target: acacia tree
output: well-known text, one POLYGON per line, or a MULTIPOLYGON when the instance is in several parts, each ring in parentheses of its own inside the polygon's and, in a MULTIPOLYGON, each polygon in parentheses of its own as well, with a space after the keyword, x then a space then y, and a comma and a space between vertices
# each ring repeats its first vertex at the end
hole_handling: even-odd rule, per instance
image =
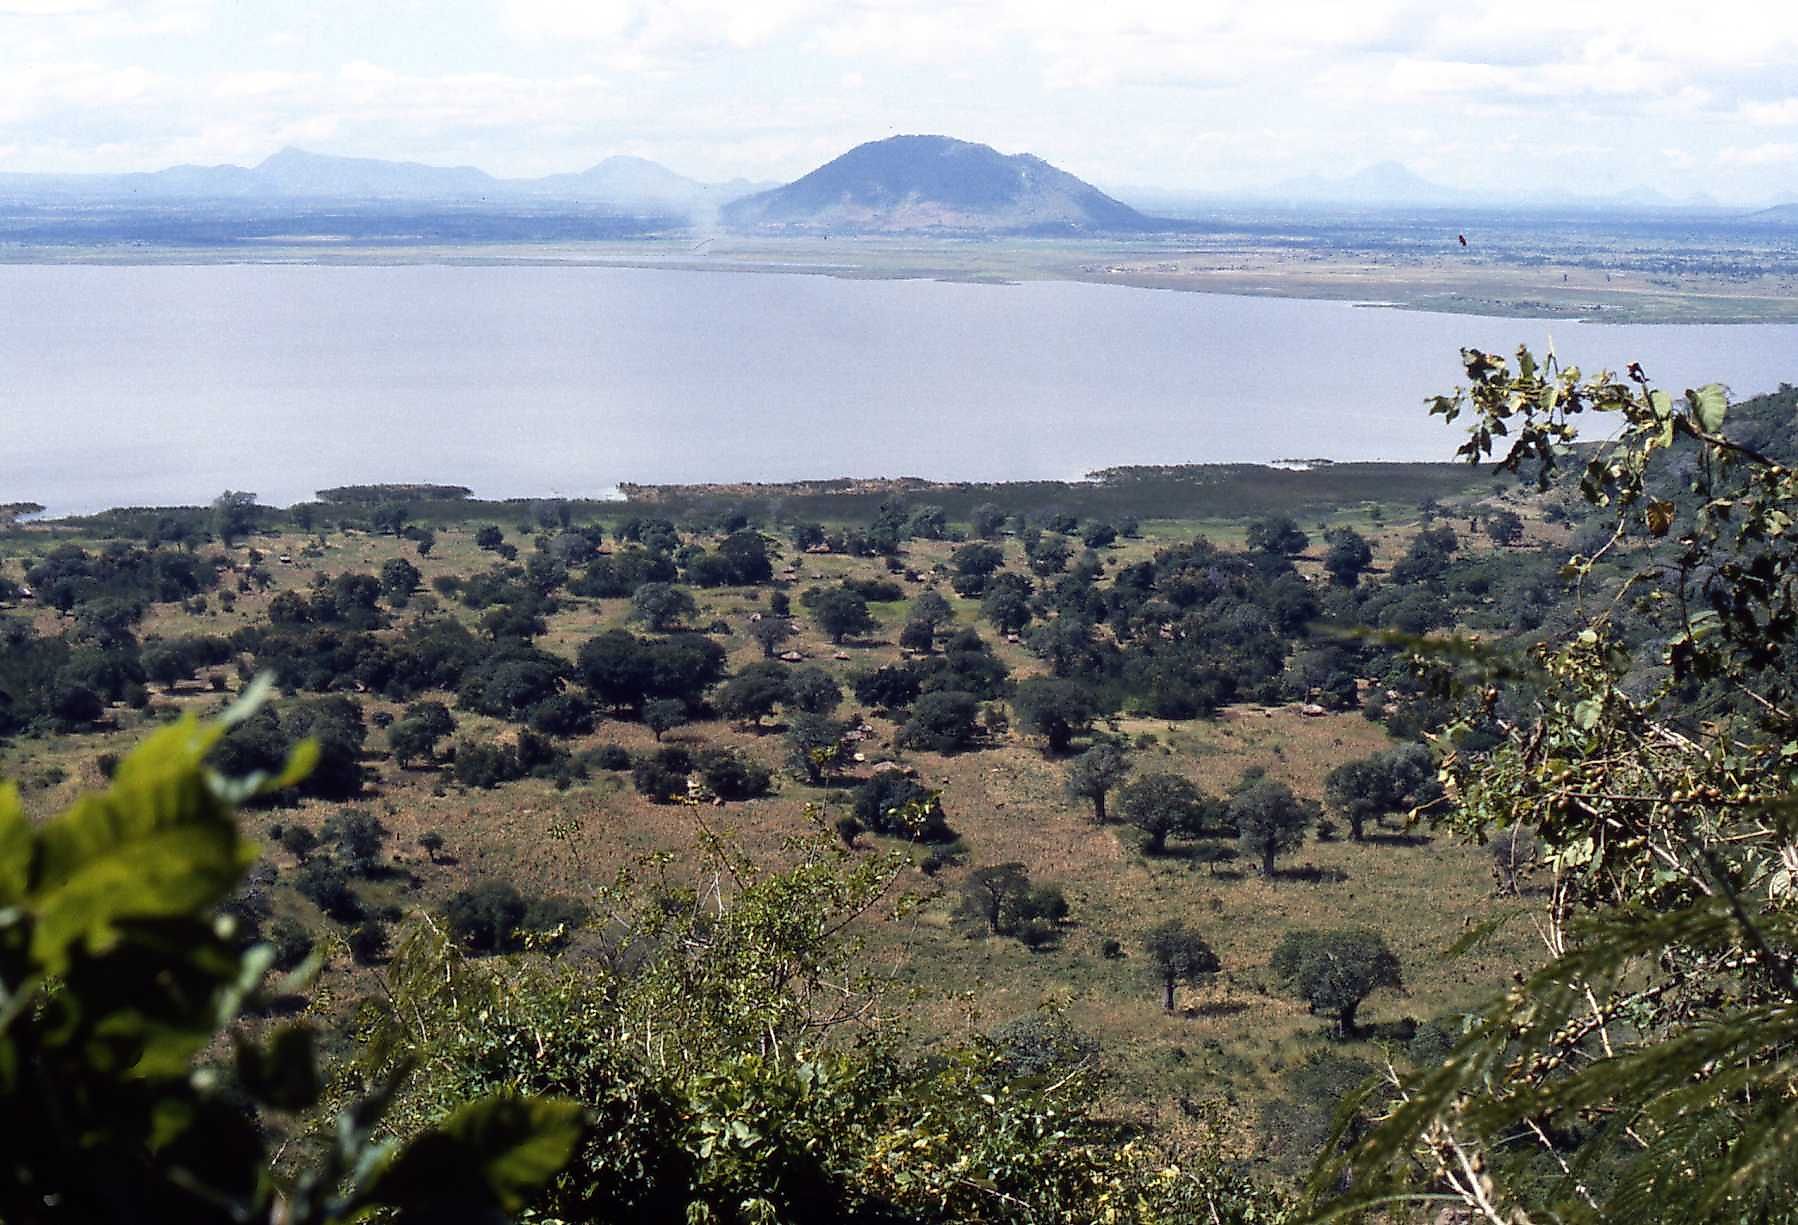
POLYGON ((1069 793, 1092 802, 1095 822, 1102 825, 1107 822, 1106 801, 1109 793, 1124 783, 1130 771, 1128 759, 1122 750, 1111 744, 1099 744, 1090 748, 1073 761, 1066 784, 1069 793))
POLYGON ((1398 989, 1403 987, 1399 961, 1379 933, 1366 929, 1324 931, 1306 930, 1289 931, 1275 951, 1270 967, 1285 988, 1304 1000, 1312 1012, 1324 1011, 1334 1016, 1339 1037, 1354 1036, 1358 1008, 1375 989, 1398 989))
POLYGON ((1207 980, 1221 969, 1221 960, 1197 931, 1182 921, 1170 920, 1155 927, 1145 939, 1145 947, 1163 988, 1164 1010, 1171 1015, 1175 1009, 1175 989, 1179 982, 1196 984, 1207 980))

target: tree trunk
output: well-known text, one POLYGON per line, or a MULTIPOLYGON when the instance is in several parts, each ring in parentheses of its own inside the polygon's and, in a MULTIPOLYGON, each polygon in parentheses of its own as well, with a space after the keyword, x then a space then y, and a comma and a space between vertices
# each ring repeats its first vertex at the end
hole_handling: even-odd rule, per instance
POLYGON ((1339 1036, 1345 1039, 1353 1037, 1356 1032, 1355 1018, 1358 1008, 1358 1001, 1343 1008, 1339 1011, 1337 1020, 1339 1036))
POLYGON ((1262 872, 1265 877, 1272 879, 1275 874, 1275 859, 1276 847, 1271 841, 1263 846, 1263 855, 1262 872))
POLYGON ((1106 801, 1106 794, 1101 790, 1093 796, 1095 819, 1096 823, 1102 825, 1107 822, 1106 801))
POLYGON ((1173 975, 1167 975, 1164 980, 1164 1010, 1171 1015, 1175 1010, 1175 979, 1173 975))
POLYGON ((1356 812, 1350 812, 1348 816, 1350 827, 1350 840, 1356 842, 1364 841, 1364 815, 1356 812))

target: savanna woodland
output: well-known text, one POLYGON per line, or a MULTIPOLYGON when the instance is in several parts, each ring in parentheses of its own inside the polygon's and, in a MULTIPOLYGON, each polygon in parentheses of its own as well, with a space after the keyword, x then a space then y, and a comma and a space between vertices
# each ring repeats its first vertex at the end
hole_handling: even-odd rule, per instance
POLYGON ((46 521, 18 505, 0 526, 0 800, 0 1221, 29 1222, 460 1220, 771 1222, 1783 1221, 1798 1218, 1798 939, 1796 389, 1734 404, 1721 386, 1669 394, 1639 365, 1620 375, 1468 350, 1466 386, 1431 409, 1468 429, 1463 465, 1120 469, 1081 484, 633 490, 625 502, 481 502, 450 486, 347 486, 284 509, 229 491, 211 505, 46 521))

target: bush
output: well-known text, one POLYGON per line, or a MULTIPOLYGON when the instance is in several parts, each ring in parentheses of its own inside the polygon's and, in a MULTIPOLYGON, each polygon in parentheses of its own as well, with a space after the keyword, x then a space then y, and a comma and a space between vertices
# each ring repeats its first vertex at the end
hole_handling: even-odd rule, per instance
POLYGON ((947 841, 952 837, 937 797, 914 781, 895 771, 875 775, 856 790, 853 806, 854 814, 869 831, 879 834, 915 838, 926 842, 947 841))
POLYGON ((772 778, 771 771, 736 751, 720 749, 703 752, 698 759, 698 768, 708 788, 719 797, 726 800, 744 800, 765 795, 769 790, 772 778))
POLYGON ((361 917, 361 905, 352 888, 350 874, 345 868, 328 857, 321 856, 312 858, 302 865, 295 878, 295 889, 304 897, 329 916, 344 923, 361 917))
POLYGON ((596 724, 596 716, 591 702, 583 696, 571 693, 560 693, 544 699, 529 708, 526 715, 527 724, 533 730, 548 735, 566 737, 585 734, 593 731, 596 724))
POLYGON ((464 742, 456 747, 453 773, 457 782, 464 786, 479 789, 490 789, 522 775, 516 755, 505 747, 486 743, 464 742))
POLYGON ((274 966, 283 971, 292 971, 302 964, 313 951, 314 939, 310 931, 294 919, 284 917, 276 921, 269 930, 268 938, 274 957, 274 966))
POLYGON ((923 695, 914 704, 910 717, 900 730, 897 741, 900 746, 944 753, 951 753, 966 747, 975 737, 978 704, 974 696, 966 692, 940 691, 923 695))
POLYGON ((352 929, 347 938, 352 956, 358 964, 367 965, 375 964, 385 959, 391 944, 389 929, 380 919, 372 918, 364 921, 352 929))
POLYGON ((633 784, 637 792, 656 803, 665 803, 687 794, 687 771, 675 769, 664 761, 657 759, 644 759, 636 762, 632 769, 633 784))
POLYGON ((511 947, 526 916, 527 902, 515 887, 506 882, 486 881, 457 893, 449 899, 444 909, 452 935, 460 945, 477 952, 498 952, 511 947))
POLYGON ((588 755, 588 759, 597 768, 609 771, 624 771, 632 768, 632 757, 628 750, 616 744, 600 745, 588 755))

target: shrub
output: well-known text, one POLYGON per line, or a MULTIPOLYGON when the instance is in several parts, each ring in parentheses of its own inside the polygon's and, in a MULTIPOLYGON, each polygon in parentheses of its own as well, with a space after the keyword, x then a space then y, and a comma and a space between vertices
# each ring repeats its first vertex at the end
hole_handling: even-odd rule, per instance
POLYGON ((340 921, 351 921, 361 916, 361 905, 351 886, 351 877, 344 867, 328 857, 320 856, 306 860, 295 877, 295 889, 304 897, 329 916, 340 921))
POLYGON ((966 747, 974 738, 979 705, 974 696, 966 692, 940 691, 922 695, 912 707, 911 716, 900 730, 897 741, 902 747, 950 753, 966 747))
POLYGON ((347 939, 352 956, 357 963, 364 965, 376 964, 386 957, 391 943, 389 930, 386 924, 377 918, 369 918, 351 929, 347 939))
POLYGON ((947 841, 952 837, 937 797, 914 781, 895 771, 875 775, 857 789, 853 804, 854 814, 869 831, 879 834, 915 838, 926 842, 947 841))
POLYGON ((589 760, 599 769, 610 771, 624 771, 632 768, 632 757, 628 750, 616 744, 606 744, 596 747, 589 756, 589 760))
POLYGON ((445 905, 445 912, 452 935, 462 946, 478 952, 498 952, 510 947, 526 915, 527 902, 510 882, 486 881, 454 894, 445 905))
POLYGON ((719 797, 726 800, 744 800, 765 795, 769 790, 772 778, 771 770, 733 750, 717 749, 702 753, 697 760, 698 768, 707 786, 719 797))
POLYGON ((657 759, 644 759, 636 762, 632 768, 633 785, 638 793, 657 803, 666 803, 687 793, 687 771, 675 769, 664 761, 657 759))

